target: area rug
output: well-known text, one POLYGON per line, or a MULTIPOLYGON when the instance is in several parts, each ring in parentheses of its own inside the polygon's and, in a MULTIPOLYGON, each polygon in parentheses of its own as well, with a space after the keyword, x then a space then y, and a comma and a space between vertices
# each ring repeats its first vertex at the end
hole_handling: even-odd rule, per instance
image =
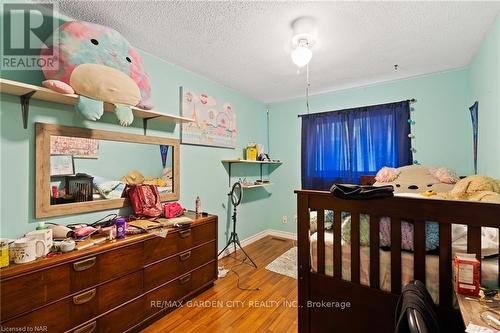
POLYGON ((297 279, 297 247, 293 247, 284 253, 269 264, 265 268, 270 271, 297 279))

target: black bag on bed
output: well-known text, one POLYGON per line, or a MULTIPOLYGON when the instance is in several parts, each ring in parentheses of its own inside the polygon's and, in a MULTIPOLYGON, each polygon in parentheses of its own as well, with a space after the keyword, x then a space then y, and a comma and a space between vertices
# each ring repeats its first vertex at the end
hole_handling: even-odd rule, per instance
POLYGON ((420 281, 416 280, 406 285, 403 289, 397 304, 395 314, 395 333, 440 333, 440 328, 438 318, 434 303, 424 284, 420 281))
POLYGON ((344 199, 357 200, 362 200, 388 197, 392 197, 394 189, 392 185, 380 186, 360 185, 338 184, 333 184, 330 190, 333 196, 344 199))

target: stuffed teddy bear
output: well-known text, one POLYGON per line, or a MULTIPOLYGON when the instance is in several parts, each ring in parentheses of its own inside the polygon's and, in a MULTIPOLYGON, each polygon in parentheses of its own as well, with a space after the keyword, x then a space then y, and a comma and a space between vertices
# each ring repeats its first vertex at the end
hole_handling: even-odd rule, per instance
POLYGON ((161 178, 165 183, 166 185, 164 186, 172 186, 173 180, 173 172, 172 168, 167 167, 163 169, 161 178))
POLYGON ((454 184, 459 179, 452 171, 445 168, 431 168, 427 166, 419 165, 410 165, 397 168, 384 167, 377 172, 375 186, 392 185, 395 193, 424 193, 428 191, 433 191, 434 193, 447 192, 453 188, 454 184))
POLYGON ((500 203, 500 181, 487 176, 477 175, 473 175, 462 179, 456 183, 452 190, 441 195, 444 199, 461 200, 481 201, 483 202, 500 203))
POLYGON ((126 39, 121 36, 118 32, 108 27, 81 21, 71 21, 61 25, 46 42, 47 48, 42 50, 40 56, 53 61, 46 61, 46 66, 42 68, 44 75, 47 80, 43 82, 43 86, 61 93, 76 93, 80 95, 75 109, 85 118, 91 120, 97 120, 101 118, 104 110, 103 102, 114 104, 116 116, 123 127, 132 124, 133 116, 131 106, 135 106, 145 109, 151 109, 152 105, 149 101, 151 93, 147 75, 145 72, 142 58, 126 39))

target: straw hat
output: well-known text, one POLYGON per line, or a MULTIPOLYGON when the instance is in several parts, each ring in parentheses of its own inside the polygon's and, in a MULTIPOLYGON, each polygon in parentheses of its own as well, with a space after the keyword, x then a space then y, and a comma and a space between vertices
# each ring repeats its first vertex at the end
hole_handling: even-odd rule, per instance
POLYGON ((127 184, 130 185, 138 185, 143 183, 145 179, 143 175, 137 170, 132 170, 126 175, 122 178, 122 181, 127 184))

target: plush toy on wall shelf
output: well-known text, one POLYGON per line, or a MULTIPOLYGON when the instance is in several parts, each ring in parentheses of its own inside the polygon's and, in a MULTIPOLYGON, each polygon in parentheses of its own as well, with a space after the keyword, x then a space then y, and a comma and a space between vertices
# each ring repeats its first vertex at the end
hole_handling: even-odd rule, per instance
POLYGON ((46 80, 41 84, 45 87, 61 93, 75 93, 80 95, 75 109, 85 118, 94 121, 100 119, 104 111, 104 102, 113 104, 119 122, 123 127, 131 124, 133 120, 132 105, 144 109, 153 109, 150 102, 151 92, 147 75, 144 69, 143 59, 122 35, 111 28, 91 23, 80 21, 71 21, 61 25, 46 42, 48 49, 43 49, 41 55, 45 58, 53 58, 52 62, 44 62, 48 65, 42 69, 46 80))

